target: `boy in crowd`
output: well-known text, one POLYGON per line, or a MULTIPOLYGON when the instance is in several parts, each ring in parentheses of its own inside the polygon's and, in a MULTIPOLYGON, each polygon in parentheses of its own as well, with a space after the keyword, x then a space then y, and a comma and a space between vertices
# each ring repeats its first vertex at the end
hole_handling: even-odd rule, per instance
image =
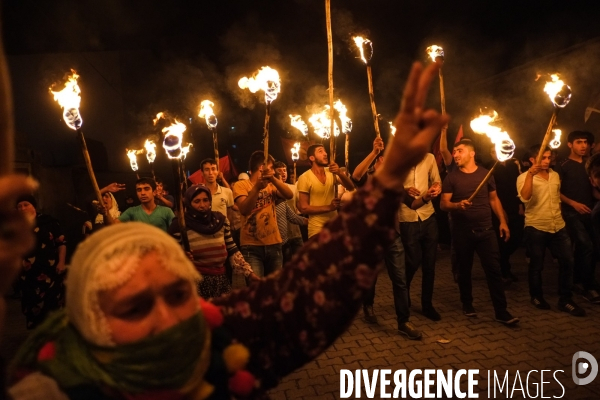
POLYGON ((129 208, 121 214, 119 218, 115 220, 115 223, 134 221, 144 222, 157 227, 167 232, 169 226, 175 216, 173 212, 170 208, 162 206, 156 204, 154 194, 156 190, 156 184, 154 180, 150 178, 142 178, 136 181, 136 194, 141 204, 129 208))

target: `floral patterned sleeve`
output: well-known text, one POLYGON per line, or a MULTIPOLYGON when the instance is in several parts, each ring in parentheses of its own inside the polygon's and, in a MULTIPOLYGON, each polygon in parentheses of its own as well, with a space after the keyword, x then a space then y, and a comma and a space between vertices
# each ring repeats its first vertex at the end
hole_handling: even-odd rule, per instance
POLYGON ((401 194, 383 189, 374 179, 353 196, 352 201, 345 205, 336 218, 328 223, 320 233, 307 242, 299 253, 283 269, 264 280, 253 284, 249 287, 214 300, 214 304, 220 306, 224 316, 224 325, 236 340, 250 349, 251 358, 247 368, 259 381, 261 391, 276 386, 281 378, 313 359, 331 345, 335 339, 347 329, 360 307, 364 291, 371 286, 382 262, 385 248, 392 242, 395 213, 399 206, 401 194))

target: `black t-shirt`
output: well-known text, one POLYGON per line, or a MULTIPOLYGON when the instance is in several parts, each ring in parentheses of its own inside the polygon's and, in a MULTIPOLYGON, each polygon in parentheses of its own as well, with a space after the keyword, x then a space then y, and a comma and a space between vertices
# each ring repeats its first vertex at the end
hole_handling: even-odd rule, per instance
POLYGON ((516 164, 514 159, 505 161, 505 163, 499 163, 494 170, 493 174, 496 185, 496 191, 504 209, 508 215, 518 215, 520 202, 517 191, 516 183, 517 179, 520 174, 518 166, 516 164))
MULTIPOLYGON (((461 227, 466 227, 470 229, 486 229, 492 227, 491 209, 489 201, 489 192, 496 191, 496 185, 493 175, 475 197, 472 202, 472 206, 466 210, 457 210, 451 211, 452 221, 452 226, 456 228, 461 227)), ((442 193, 452 193, 451 202, 458 202, 466 200, 472 195, 488 173, 488 170, 480 166, 472 173, 464 173, 458 167, 443 180, 442 193)))
MULTIPOLYGON (((560 167, 556 168, 561 180, 561 193, 570 199, 583 204, 591 209, 593 206, 593 200, 592 187, 585 169, 585 162, 578 162, 571 159, 567 159, 561 163, 560 167)), ((580 214, 572 207, 563 202, 561 204, 563 216, 580 214)))

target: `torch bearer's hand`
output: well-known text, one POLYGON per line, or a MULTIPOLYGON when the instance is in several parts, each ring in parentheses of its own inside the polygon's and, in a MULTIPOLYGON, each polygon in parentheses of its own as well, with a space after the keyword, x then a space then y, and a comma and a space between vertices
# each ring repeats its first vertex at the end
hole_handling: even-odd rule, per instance
POLYGON ((267 172, 262 172, 261 174, 261 178, 257 181, 256 186, 258 190, 261 190, 266 188, 268 184, 274 181, 275 177, 274 178, 274 173, 271 171, 267 172))
POLYGON ((394 122, 397 131, 387 148, 382 167, 377 170, 375 175, 378 181, 383 187, 397 191, 401 190, 410 167, 418 164, 429 150, 435 138, 450 119, 433 110, 424 110, 424 105, 431 82, 436 76, 440 66, 434 62, 424 69, 422 65, 417 62, 413 66, 405 88, 400 111, 394 122))
POLYGON ((542 169, 542 165, 540 164, 534 164, 529 168, 528 173, 532 175, 533 176, 538 174, 542 169))
POLYGON ((331 211, 335 211, 339 209, 340 207, 340 205, 341 199, 338 198, 334 198, 331 203, 330 205, 331 211))
POLYGON ((466 210, 472 206, 472 202, 471 202, 467 200, 462 200, 461 202, 455 203, 457 208, 461 210, 466 210))
POLYGON ((373 143, 373 152, 374 154, 378 154, 382 151, 384 150, 384 143, 382 138, 380 137, 376 137, 373 143))
POLYGON ((101 189, 101 193, 109 192, 114 193, 123 190, 125 190, 126 186, 125 184, 113 183, 112 183, 101 189))
POLYGON ((335 175, 339 175, 341 172, 341 170, 338 164, 336 163, 330 163, 329 167, 329 171, 333 174, 335 175))

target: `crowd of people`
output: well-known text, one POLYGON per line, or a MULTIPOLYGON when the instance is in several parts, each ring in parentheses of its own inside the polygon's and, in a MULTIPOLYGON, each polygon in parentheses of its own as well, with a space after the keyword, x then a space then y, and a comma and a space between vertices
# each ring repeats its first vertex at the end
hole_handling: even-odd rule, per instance
POLYGON ((543 149, 541 162, 536 161, 540 146, 530 148, 528 170, 516 160, 499 162, 490 181, 470 200, 489 170, 476 162, 474 142, 463 138, 449 150, 444 136, 441 151, 446 168, 442 179, 434 156, 427 152, 449 118, 424 108, 426 94, 438 67, 435 63, 424 69, 416 62, 409 77, 395 125, 398 132, 385 147, 381 137, 374 140, 372 152, 350 173, 331 162, 323 145, 311 145, 306 152, 312 168, 289 182, 287 166, 256 150, 249 159, 249 173, 230 186, 212 158, 201 162, 205 184, 191 185, 183 194, 183 218, 175 218, 176 199, 167 193, 163 184, 147 177, 137 180, 135 190, 140 204, 120 212, 113 193, 125 188, 116 182, 102 189, 103 204, 96 204, 83 228, 87 238, 77 248, 69 267, 65 266, 66 240, 57 220, 37 212, 31 182, 15 176, 4 177, 0 201, 13 201, 17 210, 2 219, 0 262, 18 273, 14 289, 21 295, 27 328, 37 328, 29 337, 10 368, 10 395, 15 399, 154 398, 158 399, 258 397, 283 377, 324 351, 349 325, 362 304, 365 321, 377 324, 374 303, 378 266, 384 263, 391 279, 399 333, 416 340, 423 335, 410 320, 411 301, 410 286, 421 267, 421 314, 436 322, 444 317, 435 308, 435 280, 438 233, 435 202, 449 214, 452 237, 452 264, 465 317, 477 317, 471 275, 475 252, 481 260, 497 322, 511 326, 520 321, 509 312, 504 287, 517 279, 510 267, 510 256, 523 243, 529 260, 528 280, 532 306, 543 311, 551 308, 542 291, 542 274, 546 247, 559 262, 558 309, 574 316, 586 315, 573 299, 573 290, 594 304, 600 304, 595 272, 600 224, 600 208, 593 203, 600 198, 600 155, 589 156, 594 141, 588 132, 573 132, 568 137, 569 159, 556 163, 549 149, 543 149), (248 287, 232 292, 232 272, 244 275, 248 287), (303 242, 300 226, 307 226, 308 242, 303 242), (12 229, 20 234, 3 234, 12 229))

